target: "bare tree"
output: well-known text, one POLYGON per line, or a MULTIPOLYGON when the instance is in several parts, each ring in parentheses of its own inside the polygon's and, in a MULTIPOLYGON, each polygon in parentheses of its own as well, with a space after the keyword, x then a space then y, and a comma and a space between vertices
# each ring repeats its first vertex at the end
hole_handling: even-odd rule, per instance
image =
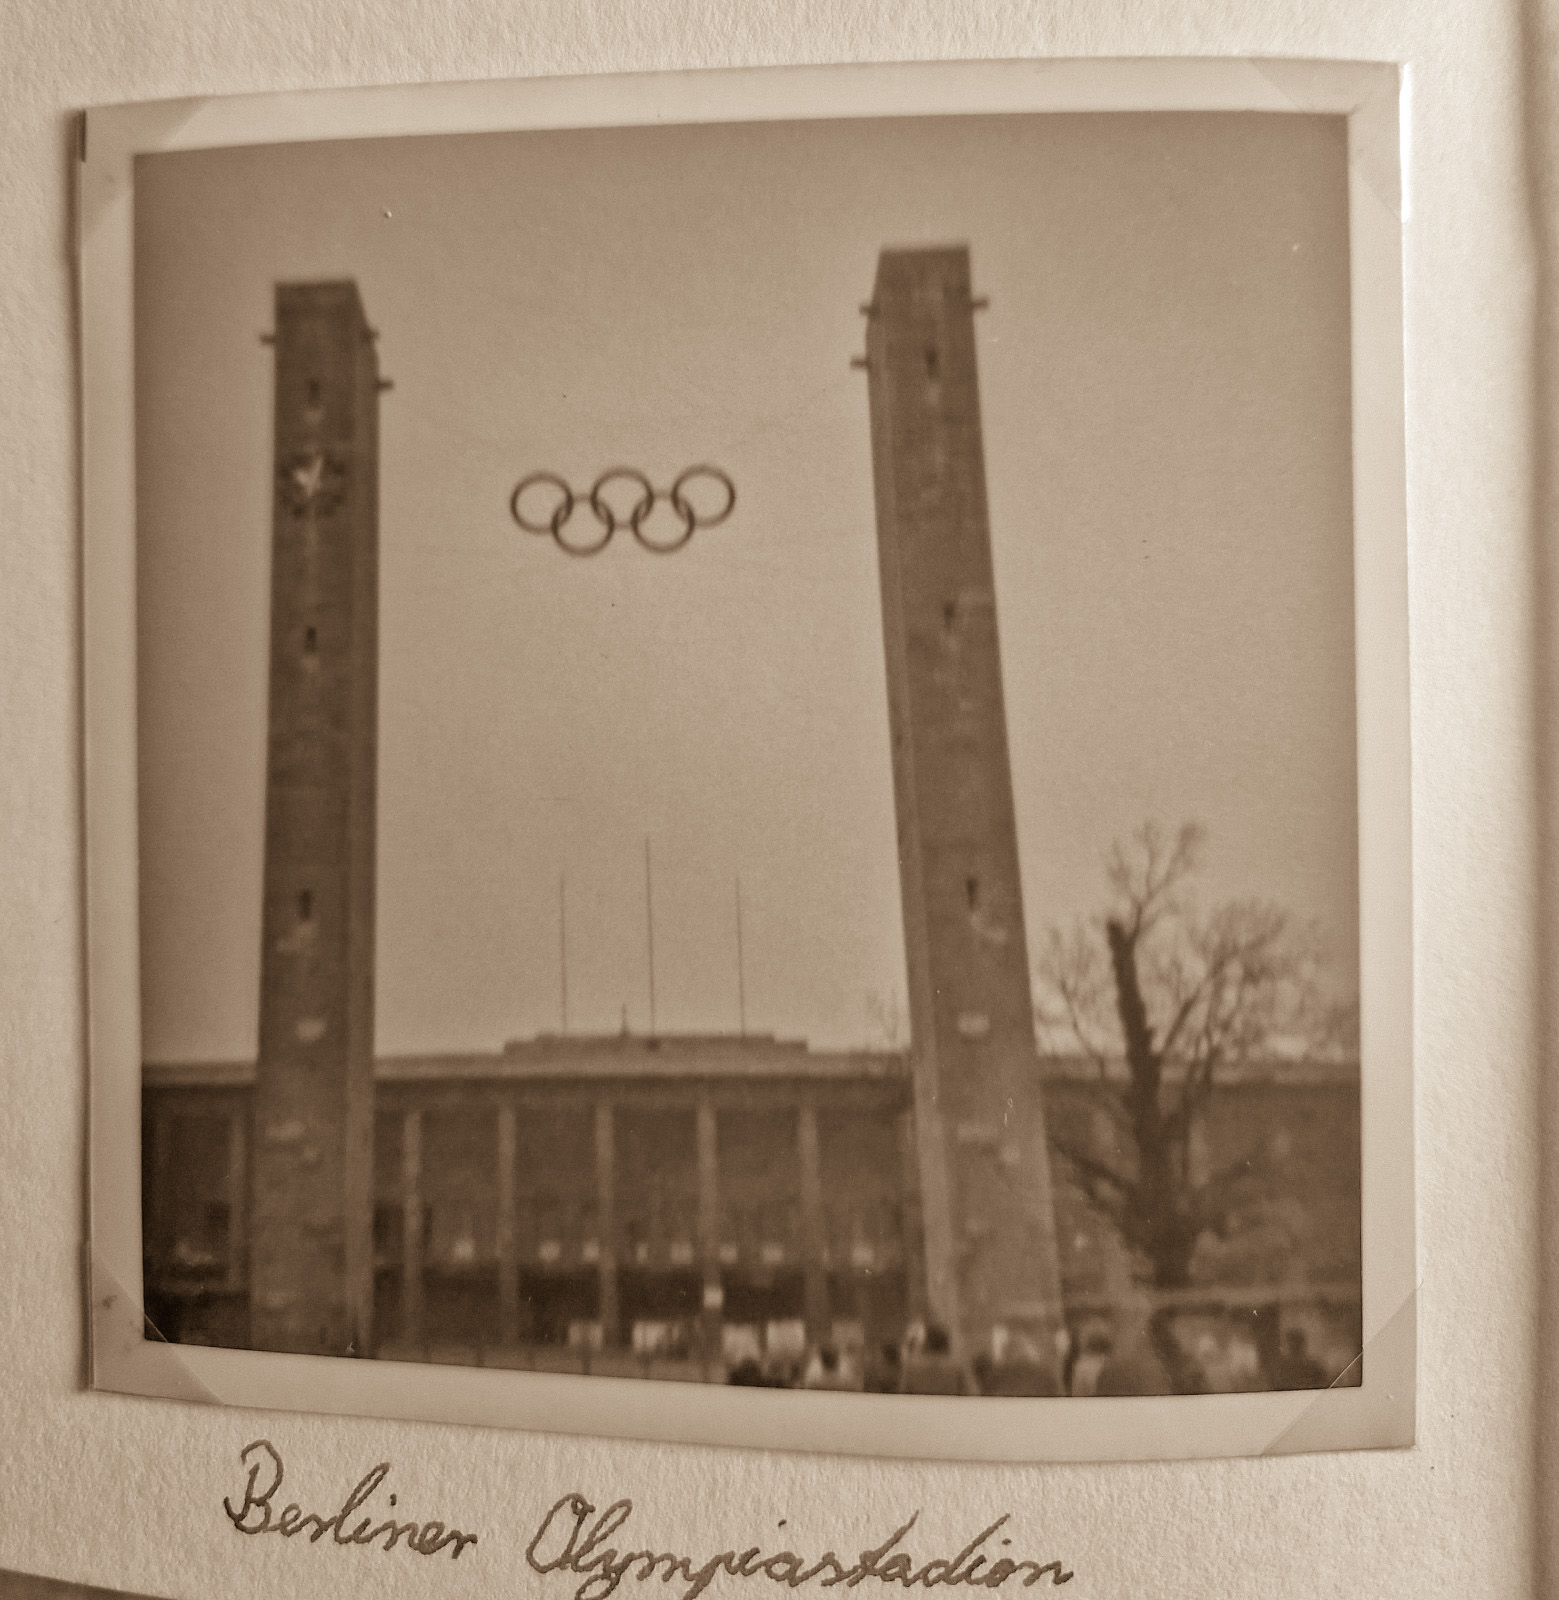
POLYGON ((1112 904, 1100 922, 1051 931, 1039 975, 1105 1085, 1104 1101, 1120 1135, 1114 1152, 1058 1144, 1094 1203, 1114 1219, 1126 1244, 1148 1260, 1156 1288, 1185 1287, 1198 1241, 1209 1230, 1221 1232, 1257 1172, 1261 1152, 1250 1152, 1222 1169, 1209 1171, 1198 1155, 1199 1123, 1219 1071, 1270 1049, 1279 1036, 1310 1028, 1315 1006, 1311 957, 1288 912, 1257 899, 1230 901, 1202 914, 1188 892, 1206 842, 1203 828, 1188 823, 1172 834, 1148 822, 1106 857, 1112 904))

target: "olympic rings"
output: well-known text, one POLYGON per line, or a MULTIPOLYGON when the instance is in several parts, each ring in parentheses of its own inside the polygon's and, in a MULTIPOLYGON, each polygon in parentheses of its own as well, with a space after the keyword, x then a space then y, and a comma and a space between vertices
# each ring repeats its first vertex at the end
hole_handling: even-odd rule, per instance
POLYGON ((565 479, 549 471, 533 472, 520 480, 510 498, 511 517, 523 531, 549 536, 570 556, 591 556, 605 548, 618 528, 626 524, 641 547, 655 554, 669 554, 685 546, 697 529, 718 526, 730 516, 736 503, 736 488, 722 469, 704 463, 684 470, 667 490, 657 490, 645 474, 634 468, 617 467, 600 474, 586 495, 578 496, 565 479), (583 540, 570 540, 564 532, 580 499, 587 504, 601 531, 599 535, 583 540), (681 527, 659 536, 647 527, 657 505, 667 505, 681 527), (700 510, 687 490, 698 484, 697 497, 721 495, 719 503, 709 511, 700 510), (538 492, 550 491, 551 511, 539 516, 538 492), (617 505, 611 491, 620 483, 632 486, 634 498, 625 506, 621 489, 616 489, 617 505))

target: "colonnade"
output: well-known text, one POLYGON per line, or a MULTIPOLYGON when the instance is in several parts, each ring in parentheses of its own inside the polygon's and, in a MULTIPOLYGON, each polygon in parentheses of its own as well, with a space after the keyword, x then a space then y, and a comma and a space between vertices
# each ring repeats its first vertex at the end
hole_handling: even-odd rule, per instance
MULTIPOLYGON (((722 1100, 734 1109, 745 1105, 738 1088, 727 1098, 703 1091, 690 1104, 696 1127, 697 1198, 694 1261, 701 1283, 700 1321, 705 1350, 718 1350, 724 1303, 719 1117, 722 1100)), ((809 1339, 827 1339, 831 1326, 828 1235, 817 1096, 803 1095, 783 1108, 794 1112, 799 1195, 799 1248, 805 1325, 809 1339)), ((401 1314, 398 1338, 407 1345, 421 1345, 426 1330, 425 1277, 429 1243, 425 1235, 427 1185, 424 1158, 428 1106, 415 1104, 400 1111, 401 1314)), ((607 1093, 592 1102, 595 1179, 597 1314, 607 1346, 620 1340, 622 1323, 619 1284, 621 1240, 618 1174, 619 1104, 607 1093)), ((495 1252, 498 1277, 498 1341, 510 1345, 521 1339, 519 1196, 516 1183, 520 1117, 527 1102, 521 1093, 496 1100, 495 1252)), ((902 1168, 893 1187, 906 1196, 915 1193, 913 1135, 907 1114, 897 1111, 902 1168)))
MULTIPOLYGON (((642 1110, 684 1110, 693 1118, 697 1184, 691 1262, 673 1256, 676 1270, 694 1270, 699 1282, 698 1320, 705 1352, 719 1351, 731 1233, 721 1181, 721 1111, 750 1111, 756 1102, 794 1130, 793 1198, 799 1201, 786 1266, 800 1271, 806 1335, 816 1342, 829 1337, 833 1318, 829 1274, 850 1264, 831 1259, 821 1122, 838 1102, 824 1089, 754 1095, 739 1083, 689 1092, 685 1086, 650 1095, 612 1090, 567 1096, 569 1105, 589 1107, 593 1158, 595 1316, 609 1347, 624 1336, 620 1269, 644 1264, 643 1256, 624 1261, 624 1218, 635 1215, 619 1179, 624 1117, 642 1110)), ((398 1315, 375 1331, 376 1342, 422 1346, 428 1334, 429 1204, 440 1188, 428 1171, 429 1119, 449 1114, 493 1117, 492 1238, 497 1270, 497 1344, 521 1344, 527 1325, 521 1295, 523 1269, 540 1266, 522 1243, 522 1122, 529 1109, 560 1104, 555 1089, 489 1088, 460 1098, 404 1091, 381 1102, 381 1112, 398 1122, 399 1168, 377 1174, 377 1194, 399 1212, 398 1273, 400 1284, 398 1315)), ((227 1221, 219 1271, 224 1292, 247 1292, 251 1109, 248 1095, 228 1093, 194 1105, 161 1095, 153 1108, 147 1230, 165 1258, 183 1237, 176 1205, 222 1205, 227 1221), (184 1180, 176 1170, 176 1123, 189 1114, 215 1120, 202 1142, 225 1137, 225 1159, 211 1163, 210 1191, 175 1199, 184 1180)), ((900 1171, 882 1176, 903 1207, 903 1243, 912 1296, 918 1279, 915 1152, 911 1116, 901 1103, 882 1102, 881 1115, 896 1122, 900 1171)), ((192 1214, 182 1219, 183 1232, 193 1238, 205 1226, 192 1214)), ((389 1155, 395 1145, 380 1141, 380 1155, 389 1155)))

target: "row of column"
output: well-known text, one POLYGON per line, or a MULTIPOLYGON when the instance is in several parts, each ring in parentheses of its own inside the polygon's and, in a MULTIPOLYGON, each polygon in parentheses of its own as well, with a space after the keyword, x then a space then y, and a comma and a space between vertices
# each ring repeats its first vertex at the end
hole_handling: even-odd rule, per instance
MULTIPOLYGON (((808 1097, 796 1105, 800 1180, 804 1316, 810 1338, 827 1338, 831 1321, 826 1260, 827 1244, 816 1102, 808 1097)), ((717 1114, 712 1098, 704 1095, 695 1105, 698 1191, 697 1257, 702 1283, 701 1318, 707 1350, 718 1350, 723 1309, 717 1114)), ((423 1111, 414 1107, 404 1112, 401 1137, 402 1271, 402 1339, 413 1344, 421 1343, 424 1325, 424 1258, 423 1111)), ((501 1101, 497 1108, 496 1254, 499 1273, 499 1338, 504 1343, 518 1342, 520 1326, 516 1176, 517 1105, 501 1101)), ((617 1341, 620 1324, 617 1248, 615 1120, 613 1102, 603 1098, 594 1105, 594 1139, 597 1197, 599 1317, 607 1344, 617 1341)))
MULTIPOLYGON (((801 1208, 804 1315, 810 1338, 826 1338, 831 1320, 826 1260, 827 1248, 817 1104, 806 1098, 796 1106, 801 1208)), ((402 1216, 401 1337, 411 1343, 421 1343, 425 1312, 423 1272, 427 1243, 424 1237, 423 1110, 412 1107, 402 1116, 400 1190, 402 1216)), ((702 1319, 709 1348, 717 1348, 723 1308, 717 1108, 707 1095, 696 1104, 698 1189, 697 1257, 702 1283, 702 1319)), ((496 1253, 499 1270, 499 1336, 505 1342, 517 1342, 520 1328, 516 1170, 518 1104, 501 1101, 496 1108, 496 1253)), ((593 1107, 598 1239, 599 1316, 607 1342, 617 1338, 620 1325, 618 1282, 616 1192, 616 1128, 613 1102, 603 1098, 593 1107)), ((226 1116, 227 1156, 224 1194, 228 1218, 224 1280, 227 1290, 241 1294, 247 1286, 249 1107, 245 1105, 226 1116)), ((156 1211, 146 1221, 156 1237, 168 1240, 174 1230, 174 1107, 164 1107, 154 1119, 153 1186, 156 1211)), ((900 1140, 905 1166, 900 1182, 907 1206, 915 1195, 912 1130, 905 1126, 900 1140)), ((907 1218, 906 1244, 918 1236, 917 1219, 907 1218)), ((911 1293, 919 1264, 910 1249, 911 1293)))

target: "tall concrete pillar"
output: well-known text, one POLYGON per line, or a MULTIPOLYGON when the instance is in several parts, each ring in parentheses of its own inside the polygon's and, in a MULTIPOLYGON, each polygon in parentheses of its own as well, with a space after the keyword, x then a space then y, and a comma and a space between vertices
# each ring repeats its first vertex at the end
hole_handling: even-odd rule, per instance
POLYGON ((373 339, 353 282, 278 285, 275 300, 275 438, 268 734, 259 1047, 252 1147, 250 1314, 252 1344, 259 1349, 338 1355, 371 1353, 375 798, 377 695, 377 510, 379 378, 373 339))
POLYGON ((986 1344, 995 1324, 1030 1333, 1048 1355, 1061 1310, 1049 1164, 1040 1099, 989 536, 968 250, 956 247, 883 251, 868 314, 867 352, 882 605, 910 1002, 916 1135, 929 1307, 967 1357, 986 1344))

